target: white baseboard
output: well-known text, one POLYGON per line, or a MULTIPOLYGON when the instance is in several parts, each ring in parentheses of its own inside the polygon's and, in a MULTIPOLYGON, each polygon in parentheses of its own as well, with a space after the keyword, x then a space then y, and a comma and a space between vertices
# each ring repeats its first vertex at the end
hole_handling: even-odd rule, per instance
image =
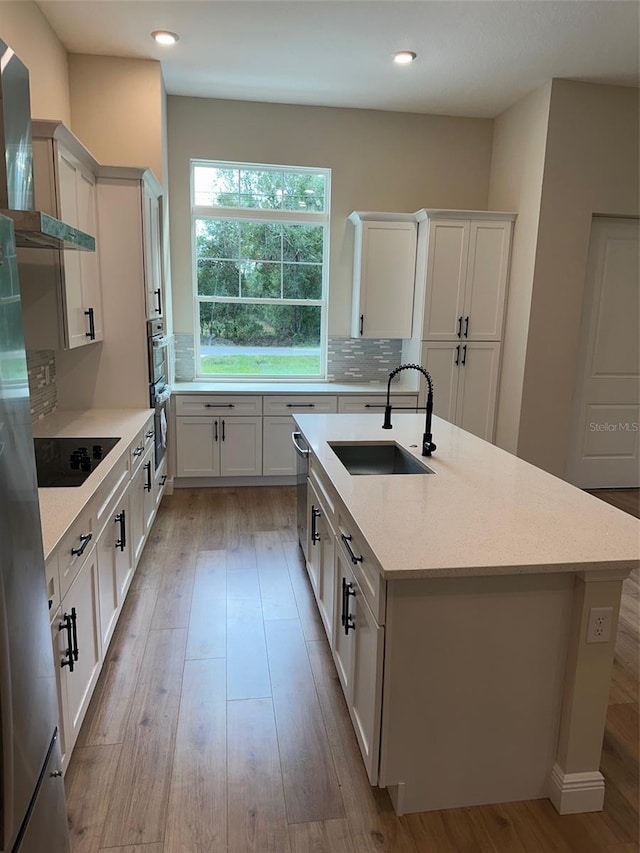
POLYGON ((598 771, 593 771, 573 773, 565 773, 556 763, 552 770, 550 786, 550 798, 559 814, 569 814, 602 811, 604 802, 605 784, 603 775, 598 771))

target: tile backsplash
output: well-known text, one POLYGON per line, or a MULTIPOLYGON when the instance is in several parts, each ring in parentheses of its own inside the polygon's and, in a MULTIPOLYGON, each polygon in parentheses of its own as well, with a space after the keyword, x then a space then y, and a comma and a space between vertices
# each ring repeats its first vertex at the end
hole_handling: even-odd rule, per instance
MULTIPOLYGON (((386 339, 356 339, 345 337, 329 337, 328 345, 327 379, 332 382, 365 384, 385 382, 390 371, 401 362, 402 341, 386 339)), ((190 381, 194 379, 194 340, 191 334, 175 334, 175 369, 176 379, 180 381, 190 381)))
POLYGON ((28 350, 26 354, 30 396, 31 418, 32 422, 37 421, 54 412, 57 406, 56 369, 55 352, 51 350, 28 350))

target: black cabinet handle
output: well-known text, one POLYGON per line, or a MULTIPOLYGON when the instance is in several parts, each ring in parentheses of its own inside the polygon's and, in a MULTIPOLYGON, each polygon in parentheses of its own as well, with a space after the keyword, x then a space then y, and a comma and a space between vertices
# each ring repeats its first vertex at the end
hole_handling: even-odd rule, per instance
POLYGON ((218 442, 218 422, 217 418, 214 422, 214 438, 215 442, 218 442))
POLYGON ((312 544, 315 546, 316 543, 320 541, 320 536, 317 532, 316 520, 320 517, 321 513, 319 509, 312 505, 311 512, 311 536, 312 544))
POLYGON ((89 320, 89 331, 85 333, 85 336, 94 341, 96 337, 95 332, 95 325, 94 310, 91 306, 88 310, 84 311, 85 316, 88 316, 89 320))
POLYGON ((78 548, 72 548, 71 551, 72 556, 79 556, 83 554, 89 542, 92 538, 92 534, 90 533, 88 534, 81 534, 79 538, 82 545, 78 548))
POLYGON ((223 418, 222 423, 222 440, 224 443, 225 439, 225 422, 223 418))
POLYGON ((460 345, 456 345, 456 351, 455 360, 454 362, 457 367, 459 365, 460 351, 460 345))
POLYGON ((155 434, 154 430, 151 430, 145 433, 145 438, 150 439, 148 438, 153 438, 155 434))
POLYGON ((115 547, 121 549, 119 550, 124 551, 126 546, 126 523, 125 510, 123 509, 119 514, 115 516, 114 521, 115 523, 119 523, 120 527, 120 537, 116 540, 115 547))
POLYGON ((137 457, 141 456, 144 452, 144 447, 142 446, 138 446, 133 452, 133 456, 137 458, 137 457))
POLYGON ((356 564, 363 561, 363 555, 356 556, 351 547, 349 543, 353 540, 351 535, 341 534, 341 537, 349 554, 351 560, 353 564, 356 564))
POLYGON ((206 408, 234 408, 235 404, 231 403, 225 404, 215 404, 205 403, 204 406, 206 408))
POLYGON ((459 339, 461 337, 462 327, 462 316, 459 316, 458 321, 457 335, 459 339))
POLYGON ((148 461, 144 466, 147 475, 147 479, 144 487, 145 491, 150 492, 152 487, 151 466, 151 461, 148 461))
POLYGON ((312 403, 296 403, 298 404, 287 403, 286 406, 288 408, 314 408, 316 404, 312 403))
POLYGON ((167 475, 163 475, 160 482, 160 487, 164 486, 166 484, 167 480, 167 475))
POLYGON ((465 344, 462 349, 463 353, 461 363, 463 367, 466 363, 467 345, 465 344))
POLYGON ((154 290, 154 294, 156 295, 157 301, 157 313, 162 316, 162 307, 161 292, 161 288, 158 288, 154 290))
POLYGON ((464 337, 466 338, 468 337, 469 321, 469 317, 468 315, 465 319, 465 326, 464 337))
POLYGON ((58 628, 59 631, 66 630, 67 634, 67 647, 65 651, 65 659, 62 660, 60 664, 61 668, 68 666, 71 673, 74 669, 73 643, 72 632, 71 616, 65 612, 58 628))
POLYGON ((363 333, 363 329, 364 315, 362 314, 360 315, 359 326, 359 333, 362 337, 363 333))
POLYGON ((75 607, 72 607, 71 612, 72 633, 73 639, 73 659, 76 663, 78 660, 79 654, 77 634, 77 616, 75 607))
POLYGON ((349 630, 355 630, 355 623, 352 617, 349 613, 349 597, 356 594, 352 584, 343 577, 342 580, 342 606, 341 623, 344 629, 346 635, 348 635, 349 630))

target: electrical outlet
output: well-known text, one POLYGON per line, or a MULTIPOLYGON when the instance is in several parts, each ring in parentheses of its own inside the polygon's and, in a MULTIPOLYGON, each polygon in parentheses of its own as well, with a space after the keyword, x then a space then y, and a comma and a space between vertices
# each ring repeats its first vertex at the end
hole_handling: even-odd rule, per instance
POLYGON ((613 610, 610 606, 609 607, 595 608, 590 609, 587 632, 587 643, 604 643, 611 641, 611 636, 613 617, 613 610))

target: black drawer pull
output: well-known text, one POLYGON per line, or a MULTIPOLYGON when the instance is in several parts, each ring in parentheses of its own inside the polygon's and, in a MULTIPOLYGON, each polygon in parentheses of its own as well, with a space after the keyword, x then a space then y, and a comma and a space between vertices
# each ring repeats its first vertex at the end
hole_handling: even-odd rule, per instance
POLYGON ((78 660, 79 654, 77 632, 77 616, 75 607, 72 607, 71 612, 72 633, 73 639, 73 659, 76 663, 78 660))
POLYGON ((74 669, 73 638, 72 631, 71 616, 65 612, 58 628, 59 631, 66 630, 67 634, 67 647, 65 651, 65 659, 62 660, 60 664, 61 668, 68 666, 71 673, 74 669))
POLYGON ((456 351, 455 360, 454 362, 456 366, 458 366, 460 362, 460 345, 456 345, 456 351))
POLYGON ((314 403, 297 403, 295 404, 291 403, 287 403, 286 406, 288 408, 314 408, 316 404, 314 403))
POLYGON ((469 323, 469 317, 468 315, 465 319, 465 326, 464 337, 466 338, 468 337, 469 323))
POLYGON ((313 546, 318 542, 319 542, 321 538, 317 531, 316 521, 321 515, 321 511, 312 504, 311 513, 311 538, 313 546))
POLYGON ((146 481, 144 485, 144 490, 151 493, 152 486, 151 465, 151 461, 148 461, 144 466, 146 473, 146 481))
POLYGON ((157 301, 157 311, 158 315, 162 316, 162 305, 161 292, 161 288, 158 288, 154 290, 154 294, 156 295, 157 301))
POLYGON ((457 333, 457 337, 460 338, 461 337, 462 327, 462 316, 459 316, 457 323, 458 323, 457 333))
POLYGON ((342 604, 341 623, 344 629, 346 635, 348 635, 349 630, 355 630, 355 623, 352 616, 349 613, 349 597, 356 595, 353 584, 349 582, 348 583, 344 577, 342 579, 342 604))
POLYGON ((225 404, 213 404, 207 403, 203 405, 206 408, 234 408, 235 404, 231 403, 225 404))
POLYGON ((83 554, 89 542, 92 538, 92 534, 90 533, 88 534, 81 534, 79 537, 81 544, 80 548, 71 548, 71 556, 79 556, 83 554))
POLYGON ((463 367, 466 363, 467 345, 465 344, 462 349, 463 353, 461 363, 463 367))
POLYGON ((363 561, 363 555, 356 556, 351 547, 349 543, 353 540, 351 535, 341 534, 341 537, 344 543, 353 564, 356 564, 363 561))
POLYGON ((360 315, 359 328, 359 333, 361 337, 363 334, 364 315, 362 314, 360 315))

